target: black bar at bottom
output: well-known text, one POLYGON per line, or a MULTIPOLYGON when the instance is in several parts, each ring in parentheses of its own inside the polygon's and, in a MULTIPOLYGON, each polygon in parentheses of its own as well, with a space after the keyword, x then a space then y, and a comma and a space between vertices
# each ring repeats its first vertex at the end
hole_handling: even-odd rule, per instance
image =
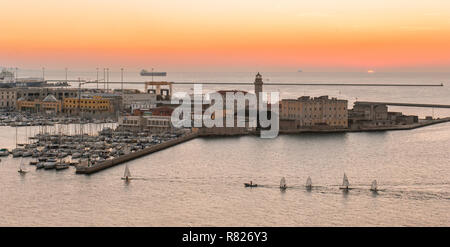
POLYGON ((433 240, 444 239, 450 232, 450 228, 374 228, 370 227, 354 228, 326 228, 318 227, 312 228, 290 227, 175 227, 154 227, 148 228, 144 227, 130 228, 86 228, 0 228, 0 233, 4 240, 10 237, 12 241, 30 241, 35 245, 40 242, 45 243, 51 240, 60 239, 65 243, 76 244, 99 244, 103 246, 107 243, 113 243, 117 245, 194 247, 217 246, 247 246, 264 247, 287 246, 300 246, 309 243, 320 244, 333 242, 346 245, 353 244, 364 246, 369 243, 374 244, 382 244, 397 242, 402 243, 433 239, 433 240))

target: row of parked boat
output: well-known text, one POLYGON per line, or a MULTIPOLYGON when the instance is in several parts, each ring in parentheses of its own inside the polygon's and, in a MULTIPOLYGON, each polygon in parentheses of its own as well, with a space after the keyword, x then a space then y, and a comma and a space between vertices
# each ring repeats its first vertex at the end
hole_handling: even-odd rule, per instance
MULTIPOLYGON (((342 190, 346 191, 351 190, 350 184, 348 179, 345 173, 344 174, 342 186, 338 187, 342 190)), ((278 187, 282 190, 286 190, 288 188, 285 177, 282 177, 280 181, 280 186, 278 187)), ((305 188, 308 190, 312 190, 313 186, 311 177, 308 177, 306 181, 305 188)), ((370 191, 377 192, 379 191, 377 185, 377 181, 373 179, 370 189, 370 191)), ((254 184, 251 180, 249 183, 244 183, 245 188, 246 187, 258 187, 258 184, 254 184)))
POLYGON ((41 115, 34 114, 34 115, 29 114, 11 113, 5 113, 0 116, 0 126, 22 127, 27 126, 53 126, 56 124, 85 124, 92 123, 96 124, 109 123, 115 123, 115 121, 111 119, 96 120, 94 119, 83 119, 72 117, 52 117, 41 115))

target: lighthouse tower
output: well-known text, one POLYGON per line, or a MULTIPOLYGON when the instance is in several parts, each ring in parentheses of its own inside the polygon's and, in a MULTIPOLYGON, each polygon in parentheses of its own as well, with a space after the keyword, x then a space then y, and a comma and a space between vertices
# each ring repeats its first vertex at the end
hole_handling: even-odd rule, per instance
POLYGON ((257 100, 259 100, 259 95, 261 94, 263 85, 263 82, 261 74, 258 72, 255 79, 254 83, 255 89, 255 93, 257 97, 257 100))
POLYGON ((263 82, 261 74, 258 72, 255 79, 254 84, 255 90, 255 94, 257 98, 257 103, 256 107, 257 111, 257 128, 260 128, 259 119, 259 108, 260 96, 262 92, 263 88, 263 82))

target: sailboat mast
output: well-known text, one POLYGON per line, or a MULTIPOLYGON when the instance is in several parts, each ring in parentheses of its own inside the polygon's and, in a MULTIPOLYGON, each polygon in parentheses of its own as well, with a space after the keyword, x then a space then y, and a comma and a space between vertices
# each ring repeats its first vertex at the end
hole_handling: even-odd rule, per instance
POLYGON ((16 149, 18 146, 17 137, 18 133, 17 124, 16 127, 16 135, 15 139, 16 145, 16 149))

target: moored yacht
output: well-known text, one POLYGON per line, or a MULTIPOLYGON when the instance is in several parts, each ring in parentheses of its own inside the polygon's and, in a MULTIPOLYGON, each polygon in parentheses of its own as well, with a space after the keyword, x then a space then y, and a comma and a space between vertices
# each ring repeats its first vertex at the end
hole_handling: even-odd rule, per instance
POLYGON ((10 154, 8 149, 0 149, 0 156, 9 156, 9 154, 10 154))

